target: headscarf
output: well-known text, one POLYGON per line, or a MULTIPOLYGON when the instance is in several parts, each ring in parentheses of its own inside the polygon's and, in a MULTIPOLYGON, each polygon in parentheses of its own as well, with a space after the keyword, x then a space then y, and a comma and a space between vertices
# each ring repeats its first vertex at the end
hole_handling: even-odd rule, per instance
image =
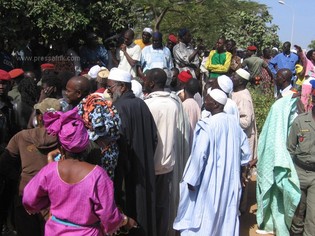
POLYGON ((89 144, 89 140, 87 131, 85 127, 84 128, 84 123, 81 117, 77 113, 77 109, 73 109, 65 113, 59 112, 46 112, 43 118, 45 127, 49 135, 57 135, 60 143, 63 148, 67 151, 73 153, 78 153, 83 152, 87 148, 89 144))
POLYGON ((119 152, 118 146, 116 141, 119 137, 119 131, 121 123, 120 118, 116 109, 112 104, 112 102, 104 99, 101 95, 97 93, 93 93, 88 96, 82 100, 78 106, 78 114, 82 116, 86 127, 88 128, 89 138, 94 141, 101 137, 107 141, 107 145, 101 147, 102 152, 101 165, 107 172, 111 179, 113 179, 115 170, 117 163, 119 152))
POLYGON ((119 115, 115 107, 113 106, 111 101, 105 100, 100 94, 94 93, 89 95, 80 102, 78 106, 78 113, 82 118, 86 127, 88 128, 88 131, 90 140, 95 141, 99 136, 104 137, 109 141, 113 140, 117 140, 119 137, 119 130, 121 122, 119 115))

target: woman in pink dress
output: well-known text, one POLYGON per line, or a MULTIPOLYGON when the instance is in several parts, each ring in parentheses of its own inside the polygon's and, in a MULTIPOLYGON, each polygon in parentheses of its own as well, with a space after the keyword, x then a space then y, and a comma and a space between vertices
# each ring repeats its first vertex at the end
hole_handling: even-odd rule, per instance
POLYGON ((42 209, 49 207, 52 215, 45 225, 45 235, 78 235, 99 236, 109 234, 115 232, 122 226, 126 230, 136 226, 136 222, 119 211, 115 204, 114 199, 113 184, 105 170, 101 167, 90 164, 84 161, 85 151, 88 146, 88 134, 83 122, 76 109, 63 113, 58 112, 45 114, 44 119, 45 126, 49 134, 58 136, 62 157, 60 162, 53 162, 44 167, 28 184, 24 189, 23 202, 26 210, 30 213, 34 213, 38 212, 42 209))

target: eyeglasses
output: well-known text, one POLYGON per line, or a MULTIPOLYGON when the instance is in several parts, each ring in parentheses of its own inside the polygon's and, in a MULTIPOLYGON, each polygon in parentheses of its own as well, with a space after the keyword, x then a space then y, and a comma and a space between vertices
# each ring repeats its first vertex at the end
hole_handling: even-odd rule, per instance
POLYGON ((106 89, 110 90, 119 84, 115 84, 111 86, 106 86, 106 89))

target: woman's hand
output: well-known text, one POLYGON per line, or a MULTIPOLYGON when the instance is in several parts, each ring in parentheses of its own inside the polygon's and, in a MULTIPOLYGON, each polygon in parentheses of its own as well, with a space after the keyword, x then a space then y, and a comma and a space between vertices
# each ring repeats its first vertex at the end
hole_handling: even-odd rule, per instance
POLYGON ((137 228, 138 226, 137 222, 133 219, 130 217, 128 217, 128 220, 126 225, 124 226, 123 227, 127 230, 129 230, 133 228, 137 228))
POLYGON ((55 157, 59 155, 60 154, 61 154, 59 149, 56 149, 48 153, 47 157, 48 163, 52 162, 56 161, 55 160, 54 161, 55 157))

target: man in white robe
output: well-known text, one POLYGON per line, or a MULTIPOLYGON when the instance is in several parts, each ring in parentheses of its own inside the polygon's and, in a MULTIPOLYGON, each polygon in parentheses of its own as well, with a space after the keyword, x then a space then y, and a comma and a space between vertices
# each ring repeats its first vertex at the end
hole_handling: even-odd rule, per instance
POLYGON ((205 101, 205 108, 211 112, 212 116, 207 118, 202 118, 197 124, 195 131, 191 155, 186 165, 182 181, 180 185, 180 201, 177 216, 173 225, 174 229, 179 230, 182 236, 200 235, 207 236, 213 235, 218 236, 239 236, 239 220, 238 211, 241 193, 241 187, 246 181, 246 170, 248 162, 250 158, 250 150, 247 138, 239 125, 232 116, 223 112, 227 99, 226 93, 218 89, 208 89, 208 94, 205 101))
POLYGON ((182 103, 176 94, 164 91, 167 76, 164 70, 159 68, 155 68, 148 71, 146 80, 144 84, 145 90, 148 94, 145 101, 151 112, 157 127, 158 137, 158 143, 155 152, 154 159, 156 183, 156 199, 157 235, 170 235, 171 231, 169 228, 171 218, 173 223, 176 214, 176 208, 173 206, 178 206, 179 196, 179 190, 178 186, 183 172, 184 167, 189 155, 189 122, 187 116, 183 110, 182 103))

